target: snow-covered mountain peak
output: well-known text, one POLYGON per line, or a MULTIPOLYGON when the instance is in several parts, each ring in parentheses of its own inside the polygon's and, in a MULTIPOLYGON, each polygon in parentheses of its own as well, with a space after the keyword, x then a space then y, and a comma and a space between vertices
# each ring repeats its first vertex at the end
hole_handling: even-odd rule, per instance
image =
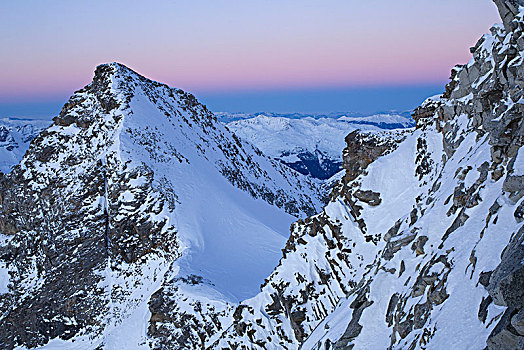
MULTIPOLYGON (((52 125, 35 138, 21 163, 8 174, 0 174, 0 342, 5 348, 82 349, 285 349, 290 350, 393 349, 524 349, 524 90, 524 18, 517 0, 497 0, 505 26, 496 26, 474 46, 469 64, 455 67, 444 94, 429 99, 414 111, 416 129, 387 132, 351 132, 345 135, 343 155, 344 176, 339 177, 326 205, 321 209, 317 184, 272 160, 230 131, 236 126, 254 136, 269 126, 289 132, 318 123, 311 136, 322 135, 318 130, 347 120, 295 119, 240 118, 226 127, 190 94, 148 80, 117 64, 102 65, 94 81, 71 98, 52 125), (296 217, 313 212, 317 213, 296 221, 296 217)), ((375 119, 362 124, 377 127, 375 119)))
POLYGON ((322 192, 320 184, 263 155, 261 151, 237 137, 216 119, 210 111, 190 94, 147 79, 122 65, 113 63, 97 67, 93 81, 73 95, 51 125, 34 138, 22 161, 8 174, 0 175, 0 271, 1 277, 0 308, 3 326, 0 342, 10 348, 19 345, 31 347, 44 344, 53 339, 57 344, 73 338, 88 349, 104 344, 105 349, 123 348, 121 333, 129 349, 147 345, 152 336, 161 338, 166 330, 156 325, 160 315, 185 322, 189 328, 171 332, 184 335, 179 344, 199 341, 202 332, 218 332, 216 319, 231 317, 226 313, 237 301, 255 295, 262 281, 277 263, 291 224, 296 218, 320 209, 322 192), (151 319, 151 327, 144 331, 144 320, 151 319))
MULTIPOLYGON (((98 106, 107 114, 120 109, 130 108, 129 103, 146 103, 157 104, 161 110, 169 106, 176 106, 185 109, 192 107, 198 109, 203 119, 217 120, 205 106, 200 104, 194 96, 179 89, 172 88, 167 85, 148 79, 122 64, 118 63, 109 63, 97 66, 92 82, 84 88, 76 92, 64 106, 60 114, 55 120, 60 125, 66 126, 75 123, 81 127, 95 117, 101 117, 101 114, 76 114, 75 109, 90 108, 98 106), (92 105, 84 104, 88 102, 94 103, 92 105)), ((150 118, 160 116, 157 114, 152 114, 150 118)), ((166 118, 168 112, 161 117, 166 118)))

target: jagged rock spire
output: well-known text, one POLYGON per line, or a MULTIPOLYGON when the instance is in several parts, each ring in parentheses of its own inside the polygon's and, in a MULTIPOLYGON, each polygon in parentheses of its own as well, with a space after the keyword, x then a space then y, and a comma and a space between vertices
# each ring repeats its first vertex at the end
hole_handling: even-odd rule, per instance
POLYGON ((513 30, 513 25, 512 23, 519 11, 519 6, 524 6, 524 0, 493 0, 497 7, 499 11, 502 20, 507 31, 513 30))

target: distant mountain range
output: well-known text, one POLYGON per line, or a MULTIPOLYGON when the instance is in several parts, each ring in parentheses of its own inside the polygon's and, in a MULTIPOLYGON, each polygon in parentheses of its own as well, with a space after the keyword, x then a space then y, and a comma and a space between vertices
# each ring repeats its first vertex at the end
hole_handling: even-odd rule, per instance
POLYGON ((246 119, 251 119, 258 116, 279 117, 289 119, 303 119, 308 118, 317 119, 338 119, 343 118, 356 124, 365 124, 378 126, 384 129, 393 128, 403 128, 413 126, 415 125, 411 117, 412 111, 405 111, 401 112, 395 111, 386 111, 367 114, 352 112, 310 113, 284 113, 266 112, 246 113, 236 112, 238 113, 226 112, 214 112, 218 120, 225 123, 246 119))
POLYGON ((30 141, 35 138, 38 134, 50 125, 52 121, 43 120, 16 118, 0 118, 0 171, 6 173, 10 171, 12 167, 20 161, 27 150, 29 146, 30 141))
POLYGON ((255 114, 235 114, 219 113, 218 118, 222 121, 237 135, 255 145, 266 154, 278 160, 303 174, 309 175, 319 179, 328 179, 342 169, 342 151, 345 145, 345 137, 351 132, 358 129, 363 131, 380 133, 385 137, 397 137, 400 133, 390 131, 410 128, 414 126, 414 121, 409 114, 380 114, 365 116, 353 116, 334 114, 326 115, 288 114, 265 113, 255 114))

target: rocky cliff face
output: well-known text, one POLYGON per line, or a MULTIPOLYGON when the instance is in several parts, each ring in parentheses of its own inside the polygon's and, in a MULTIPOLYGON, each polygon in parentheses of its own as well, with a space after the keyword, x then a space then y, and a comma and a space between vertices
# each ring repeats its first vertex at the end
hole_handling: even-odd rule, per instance
MULTIPOLYGON (((524 145, 523 98, 524 18, 517 1, 497 1, 505 26, 496 26, 472 48, 473 58, 467 65, 455 67, 445 93, 427 100, 414 114, 418 128, 391 153, 378 157, 357 157, 357 162, 346 152, 346 176, 336 188, 330 202, 321 213, 295 224, 279 265, 267 280, 258 296, 241 304, 235 311, 234 323, 211 346, 219 348, 315 349, 520 349, 524 347, 523 316, 523 249, 524 145)), ((357 144, 351 134, 348 138, 348 150, 357 144)), ((368 154, 364 145, 350 154, 368 154)))
POLYGON ((261 281, 276 263, 293 217, 316 212, 320 206, 320 193, 316 183, 263 156, 260 151, 236 137, 190 94, 147 79, 118 63, 98 66, 92 83, 74 94, 54 120, 54 124, 36 137, 20 164, 10 174, 0 176, 0 344, 9 350, 17 346, 35 347, 51 342, 54 346, 94 348, 151 348, 155 339, 169 330, 169 344, 191 348, 209 333, 216 333, 222 327, 215 320, 239 299, 255 294, 261 281), (212 316, 201 316, 211 309, 212 316))

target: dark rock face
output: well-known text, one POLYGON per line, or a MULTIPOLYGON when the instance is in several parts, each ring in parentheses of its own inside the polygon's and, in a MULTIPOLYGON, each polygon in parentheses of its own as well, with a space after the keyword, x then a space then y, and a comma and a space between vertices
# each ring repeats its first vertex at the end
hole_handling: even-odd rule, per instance
POLYGON ((513 308, 508 308, 504 313, 499 322, 491 334, 487 341, 487 349, 492 350, 496 349, 509 350, 520 349, 524 348, 524 339, 520 333, 513 327, 511 322, 515 315, 515 312, 513 308))
POLYGON ((396 144, 403 139, 397 140, 392 137, 380 137, 380 135, 369 133, 363 133, 358 131, 351 132, 346 138, 347 146, 343 154, 343 166, 346 171, 346 181, 350 181, 354 179, 364 171, 367 167, 370 164, 379 157, 390 152, 395 149, 396 144))
POLYGON ((196 286, 205 282, 198 276, 191 276, 187 279, 178 278, 164 284, 163 288, 155 292, 149 300, 149 308, 151 315, 149 320, 148 335, 153 339, 151 349, 192 349, 205 348, 206 341, 212 336, 223 330, 222 319, 232 313, 233 306, 216 304, 199 300, 184 294, 182 289, 188 285, 196 286))
POLYGON ((502 261, 491 275, 487 289, 495 304, 512 308, 516 310, 521 310, 524 306, 524 288, 519 288, 524 285, 524 267, 523 263, 524 259, 524 226, 513 238, 502 254, 502 261))
POLYGON ((519 349, 524 347, 524 262, 524 226, 514 236, 512 240, 502 254, 502 261, 490 276, 489 281, 486 287, 490 295, 490 298, 495 304, 508 307, 506 311, 487 341, 488 349, 519 349))
POLYGON ((358 324, 363 312, 366 308, 373 304, 373 301, 369 301, 365 295, 370 292, 367 285, 366 287, 360 290, 357 297, 350 306, 351 309, 353 309, 352 318, 347 328, 342 336, 338 341, 334 343, 332 349, 334 350, 353 349, 354 345, 347 345, 359 335, 362 329, 362 325, 358 324))
POLYGON ((365 191, 361 190, 358 190, 354 192, 354 196, 361 201, 366 203, 370 205, 371 206, 379 206, 382 201, 380 197, 380 193, 374 192, 370 190, 365 191))
POLYGON ((493 0, 495 3, 498 9, 504 24, 506 30, 511 31, 515 29, 515 25, 513 22, 519 11, 519 6, 524 6, 524 0, 493 0))
MULTIPOLYGON (((369 165, 381 156, 393 152, 411 131, 410 129, 393 131, 390 133, 378 133, 362 132, 358 130, 354 131, 347 135, 346 140, 347 145, 343 152, 343 166, 345 173, 343 180, 335 186, 331 194, 331 198, 333 199, 341 195, 345 196, 348 202, 352 202, 357 195, 353 193, 350 184, 354 180, 360 175, 363 174, 369 165)), ((381 204, 378 197, 369 192, 365 192, 375 198, 369 198, 367 199, 375 205, 381 204)), ((360 197, 364 199, 364 191, 356 192, 361 193, 360 197)))

